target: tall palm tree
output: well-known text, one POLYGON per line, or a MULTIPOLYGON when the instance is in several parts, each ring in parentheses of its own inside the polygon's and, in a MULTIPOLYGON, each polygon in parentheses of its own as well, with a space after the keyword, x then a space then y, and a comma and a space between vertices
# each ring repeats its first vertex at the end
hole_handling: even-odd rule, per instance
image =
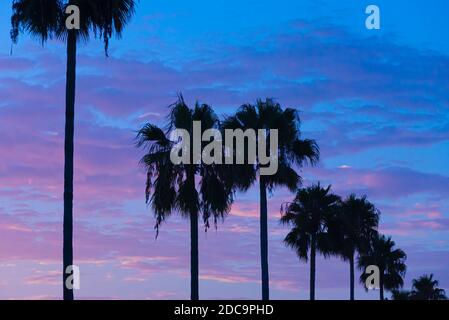
POLYGON ((23 31, 38 39, 43 43, 54 37, 64 40, 67 44, 66 97, 64 164, 64 211, 63 234, 63 295, 65 300, 74 300, 73 290, 66 285, 70 275, 66 273, 67 268, 73 265, 73 211, 74 131, 77 45, 78 41, 87 41, 91 33, 104 39, 106 53, 110 39, 114 31, 118 37, 133 15, 136 1, 132 0, 70 0, 66 1, 58 0, 14 0, 12 6, 13 14, 11 20, 12 24, 11 37, 14 43, 18 40, 19 33, 23 31), (75 5, 79 7, 81 15, 80 29, 67 30, 65 22, 66 18, 65 10, 68 5, 75 5))
POLYGON ((394 289, 393 291, 392 289, 392 294, 391 299, 394 300, 399 301, 410 300, 411 294, 411 292, 406 290, 398 290, 394 289))
MULTIPOLYGON (((384 290, 392 290, 402 288, 404 283, 403 281, 406 271, 405 261, 407 256, 403 250, 394 248, 396 243, 390 238, 383 235, 379 235, 371 241, 369 249, 358 258, 358 265, 361 270, 365 271, 367 267, 373 265, 378 267, 380 272, 379 276, 380 276, 379 282, 380 286, 380 300, 384 300, 384 290)), ((363 272, 360 278, 360 281, 364 286, 369 275, 363 272)))
POLYGON ((354 294, 355 262, 356 254, 361 254, 366 251, 369 247, 370 240, 377 236, 377 230, 379 222, 379 218, 380 214, 373 204, 369 202, 365 196, 358 198, 353 194, 342 202, 340 210, 338 211, 335 228, 331 228, 331 231, 336 231, 338 240, 333 243, 337 245, 337 252, 344 260, 349 262, 350 268, 350 300, 354 300, 354 294))
POLYGON ((268 223, 267 190, 273 190, 278 186, 284 186, 294 193, 303 181, 295 169, 307 163, 314 165, 319 159, 319 149, 315 141, 306 139, 301 140, 300 122, 298 110, 289 108, 284 109, 271 98, 264 101, 258 100, 255 105, 247 104, 240 107, 236 114, 225 119, 222 126, 224 130, 229 129, 233 130, 240 129, 244 131, 251 129, 258 133, 260 129, 266 130, 267 134, 263 137, 257 137, 257 139, 267 139, 267 146, 272 129, 278 129, 278 169, 276 174, 269 176, 260 174, 260 170, 263 166, 257 158, 254 164, 240 165, 234 167, 232 177, 235 186, 242 191, 247 191, 258 179, 260 198, 260 241, 262 288, 262 300, 269 300, 268 238, 268 223))
MULTIPOLYGON (((156 229, 158 233, 160 226, 173 211, 179 212, 182 216, 190 218, 191 254, 191 300, 199 300, 199 270, 198 247, 198 220, 201 216, 206 227, 209 228, 209 219, 213 218, 215 224, 229 212, 233 199, 233 189, 226 172, 227 166, 216 164, 193 163, 194 151, 190 150, 189 154, 190 164, 174 164, 169 157, 173 147, 179 142, 171 134, 176 129, 182 129, 188 131, 192 140, 194 135, 193 122, 198 120, 201 124, 201 135, 208 129, 218 129, 219 125, 218 119, 211 107, 205 104, 201 105, 197 104, 193 109, 189 108, 181 95, 178 101, 171 106, 170 119, 166 131, 152 124, 145 125, 138 133, 138 141, 137 146, 144 148, 147 152, 141 161, 145 166, 147 172, 146 191, 146 197, 147 203, 151 203, 156 219, 156 229)), ((190 147, 194 144, 191 139, 190 147)))
POLYGON ((285 244, 295 250, 299 258, 307 262, 310 256, 310 300, 315 300, 316 253, 320 252, 326 257, 330 255, 331 251, 330 240, 328 230, 328 223, 337 210, 340 201, 340 197, 330 192, 331 186, 323 188, 318 184, 305 189, 299 190, 293 202, 283 205, 282 212, 281 223, 292 226, 291 230, 284 239, 285 244))
POLYGON ((418 278, 413 280, 412 285, 411 299, 418 300, 448 300, 444 289, 438 288, 439 282, 433 279, 433 274, 428 275, 424 275, 418 278))

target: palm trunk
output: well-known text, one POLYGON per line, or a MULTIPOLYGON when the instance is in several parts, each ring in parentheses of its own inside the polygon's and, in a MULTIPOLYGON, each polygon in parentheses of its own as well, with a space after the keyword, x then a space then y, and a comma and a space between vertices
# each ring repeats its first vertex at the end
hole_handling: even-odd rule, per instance
POLYGON ((262 300, 269 300, 269 280, 268 257, 268 223, 267 200, 267 195, 266 184, 263 177, 261 175, 260 180, 260 238, 261 260, 262 284, 262 300))
POLYGON ((384 299, 384 283, 383 270, 381 270, 380 279, 379 278, 380 282, 379 280, 380 288, 380 300, 383 301, 384 299))
POLYGON ((355 300, 354 290, 355 282, 354 277, 355 279, 354 261, 354 251, 352 251, 349 258, 350 268, 350 299, 351 301, 355 300))
MULTIPOLYGON (((193 209, 190 213, 190 222, 191 244, 191 296, 191 300, 195 301, 199 300, 199 260, 198 237, 198 212, 193 209)), ((190 182, 192 188, 195 188, 195 174, 193 170, 194 169, 190 169, 188 174, 189 176, 188 178, 190 182)))
POLYGON ((316 236, 312 235, 311 243, 310 264, 310 300, 315 300, 315 283, 316 263, 316 236))
POLYGON ((70 30, 68 34, 67 45, 67 60, 66 83, 66 103, 65 126, 64 173, 64 206, 63 229, 63 296, 64 300, 74 300, 73 288, 69 282, 71 274, 67 274, 68 267, 73 266, 73 182, 74 160, 74 121, 76 74, 77 35, 75 30, 70 30))

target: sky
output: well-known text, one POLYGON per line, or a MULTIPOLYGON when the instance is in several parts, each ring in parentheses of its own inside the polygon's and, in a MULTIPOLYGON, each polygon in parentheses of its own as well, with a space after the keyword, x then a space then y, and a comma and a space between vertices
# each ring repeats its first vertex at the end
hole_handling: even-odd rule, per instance
MULTIPOLYGON (((301 168, 305 186, 321 182, 343 197, 353 193, 367 196, 382 211, 380 231, 389 236, 407 253, 406 289, 411 286, 411 280, 426 273, 433 273, 443 288, 449 289, 449 170, 447 165, 449 161, 449 4, 446 0, 300 1, 277 0, 217 1, 141 0, 134 18, 121 38, 111 41, 109 58, 105 57, 101 41, 93 39, 79 48, 75 138, 74 263, 81 268, 81 289, 74 294, 79 299, 189 299, 189 222, 174 215, 161 227, 159 238, 155 238, 153 212, 144 204, 145 174, 138 161, 144 152, 134 147, 135 132, 146 123, 164 124, 168 106, 176 100, 176 94, 181 91, 191 105, 197 100, 213 105, 220 117, 231 114, 242 104, 253 102, 258 98, 273 97, 284 106, 298 108, 301 116, 303 137, 317 140, 321 150, 321 162, 315 167, 301 168), (381 12, 381 30, 367 30, 365 8, 371 4, 377 4, 381 12)), ((61 299, 63 151, 65 68, 65 46, 56 40, 43 45, 24 34, 12 49, 9 37, 10 1, 0 1, 0 299, 61 299)), ((244 194, 238 194, 229 216, 213 230, 200 234, 200 297, 204 299, 260 299, 258 193, 255 187, 244 194)), ((280 205, 295 196, 284 189, 276 189, 269 197, 269 249, 271 296, 275 299, 304 299, 308 297, 309 267, 281 242, 289 229, 279 224, 280 205)), ((317 299, 347 299, 349 295, 349 265, 336 258, 317 260, 317 299)), ((357 299, 376 299, 379 292, 367 292, 359 285, 356 289, 357 299)))

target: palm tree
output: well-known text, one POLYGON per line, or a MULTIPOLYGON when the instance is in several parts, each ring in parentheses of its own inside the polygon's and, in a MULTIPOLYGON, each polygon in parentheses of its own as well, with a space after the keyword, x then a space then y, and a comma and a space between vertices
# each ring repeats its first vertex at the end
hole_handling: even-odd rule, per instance
POLYGON ((219 122, 217 117, 210 106, 196 104, 194 109, 189 109, 181 95, 178 101, 171 107, 170 120, 165 131, 154 125, 150 124, 145 125, 138 133, 138 147, 143 147, 147 152, 141 161, 145 166, 147 174, 146 189, 146 197, 147 203, 151 203, 156 219, 156 229, 158 233, 160 226, 173 211, 179 212, 182 216, 190 218, 191 254, 191 300, 199 300, 199 271, 198 248, 198 219, 202 217, 207 230, 209 226, 209 219, 213 218, 216 226, 218 219, 223 219, 230 209, 233 201, 233 190, 228 178, 224 165, 215 164, 193 163, 194 152, 190 151, 188 155, 191 164, 174 164, 170 157, 171 152, 178 142, 172 135, 175 129, 185 130, 189 133, 191 141, 190 145, 193 146, 193 123, 198 120, 201 124, 201 135, 205 130, 219 127, 219 122))
POLYGON ((438 288, 439 282, 433 279, 433 274, 428 275, 424 275, 418 278, 413 280, 412 285, 411 299, 416 300, 447 300, 444 289, 438 288))
MULTIPOLYGON (((372 240, 369 249, 359 257, 358 264, 359 268, 364 271, 369 266, 377 266, 380 272, 379 276, 380 294, 380 300, 384 300, 384 290, 392 290, 402 288, 404 283, 403 281, 406 271, 406 266, 405 264, 406 256, 405 252, 400 249, 395 249, 395 242, 389 237, 383 235, 379 235, 372 240)), ((360 278, 360 282, 365 285, 367 279, 370 274, 362 273, 360 278)))
POLYGON ((392 290, 392 295, 391 299, 394 300, 400 301, 401 300, 410 300, 411 294, 411 292, 406 290, 398 290, 394 289, 396 290, 392 290))
POLYGON ((91 32, 103 38, 106 52, 108 48, 109 40, 114 31, 118 37, 133 15, 135 7, 135 0, 71 0, 67 1, 57 0, 14 0, 12 6, 13 14, 11 19, 12 25, 11 36, 13 43, 17 42, 20 31, 26 32, 37 38, 43 43, 52 38, 57 37, 65 41, 67 45, 66 95, 64 166, 64 211, 63 234, 63 294, 65 300, 74 300, 73 290, 66 285, 70 275, 66 273, 68 267, 73 265, 73 211, 74 131, 75 102, 77 42, 88 40, 91 32), (80 29, 67 30, 65 26, 65 8, 70 5, 75 5, 79 7, 81 14, 80 29))
POLYGON ((291 230, 284 239, 285 244, 295 250, 299 258, 307 262, 310 256, 310 300, 315 300, 315 287, 316 257, 317 251, 322 253, 326 258, 331 252, 330 241, 328 231, 328 223, 337 210, 340 201, 340 197, 330 192, 331 186, 323 188, 318 184, 305 189, 299 190, 293 202, 283 205, 282 212, 281 223, 292 226, 291 230))
POLYGON ((262 284, 262 300, 269 300, 268 240, 268 223, 267 190, 273 191, 276 186, 286 186, 291 192, 296 192, 302 180, 294 168, 302 166, 307 163, 314 165, 319 160, 319 149, 314 140, 302 140, 301 136, 299 115, 297 110, 289 108, 284 109, 271 98, 264 101, 258 100, 255 105, 247 104, 240 107, 236 114, 225 119, 222 126, 223 130, 229 129, 233 130, 240 129, 244 131, 251 129, 258 133, 261 128, 268 133, 264 136, 257 136, 257 139, 266 139, 268 144, 269 137, 273 129, 278 130, 278 169, 276 174, 270 176, 266 175, 260 175, 260 169, 264 167, 257 158, 254 164, 240 165, 234 167, 232 177, 235 186, 242 191, 247 191, 257 180, 259 175, 260 211, 260 241, 262 284))
POLYGON ((340 210, 338 211, 335 228, 331 228, 331 231, 336 231, 338 240, 334 242, 337 246, 337 252, 344 260, 349 262, 350 268, 350 300, 354 300, 355 257, 356 253, 360 254, 366 251, 369 246, 370 240, 377 236, 377 230, 380 214, 373 204, 369 202, 365 196, 358 198, 352 194, 342 202, 340 210))

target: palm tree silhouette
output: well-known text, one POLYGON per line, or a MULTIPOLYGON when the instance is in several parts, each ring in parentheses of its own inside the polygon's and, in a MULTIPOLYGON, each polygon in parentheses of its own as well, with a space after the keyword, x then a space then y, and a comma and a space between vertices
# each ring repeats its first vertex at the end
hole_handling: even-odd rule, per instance
MULTIPOLYGON (((380 287, 380 300, 384 300, 384 290, 392 290, 402 288, 404 283, 403 278, 406 272, 406 266, 405 264, 406 256, 405 252, 400 249, 395 249, 395 242, 391 240, 391 237, 387 237, 383 235, 379 235, 372 240, 369 249, 361 255, 358 260, 358 267, 364 271, 369 266, 373 265, 378 267, 380 272, 380 277, 379 281, 380 287)), ((363 272, 360 278, 360 282, 364 285, 369 275, 363 272)))
POLYGON ((263 129, 269 132, 266 136, 267 144, 271 129, 278 129, 278 172, 271 176, 260 175, 261 165, 257 158, 255 164, 239 165, 232 168, 233 172, 232 177, 235 186, 242 191, 246 191, 256 182, 259 174, 260 210, 260 241, 262 284, 262 300, 269 300, 268 240, 268 225, 267 190, 273 190, 278 186, 285 186, 294 193, 301 184, 301 178, 293 168, 300 167, 307 163, 314 165, 319 159, 319 150, 315 140, 301 140, 300 122, 297 110, 289 108, 284 109, 271 98, 264 101, 258 100, 255 105, 247 104, 240 107, 236 114, 225 119, 222 126, 223 129, 242 130, 252 129, 256 131, 263 129))
POLYGON ((281 222, 292 226, 291 230, 284 239, 284 243, 295 250, 299 258, 307 262, 310 256, 310 300, 315 300, 316 253, 320 252, 327 258, 331 253, 330 240, 328 230, 328 224, 332 217, 338 209, 340 197, 330 192, 331 186, 323 188, 318 184, 298 191, 294 201, 283 205, 281 209, 282 213, 281 222))
MULTIPOLYGON (((205 104, 197 104, 192 110, 187 106, 182 96, 179 96, 179 100, 171 106, 170 120, 165 131, 155 125, 147 124, 138 133, 138 147, 143 147, 148 152, 140 161, 145 165, 147 173, 146 190, 146 199, 151 205, 157 220, 155 227, 158 233, 160 226, 173 211, 178 211, 182 216, 190 218, 191 254, 191 300, 199 300, 199 270, 198 247, 198 220, 201 215, 207 229, 209 225, 209 219, 213 218, 215 224, 229 212, 233 199, 233 189, 226 171, 227 166, 216 164, 193 163, 194 151, 189 151, 190 164, 173 164, 170 158, 170 154, 174 146, 179 142, 175 139, 170 139, 173 130, 182 129, 187 131, 193 140, 193 122, 200 121, 202 130, 201 136, 206 129, 219 129, 219 121, 212 108, 205 104)), ((189 144, 193 146, 193 141, 189 144)))
POLYGON ((37 38, 43 43, 54 37, 64 40, 67 45, 66 95, 64 166, 64 211, 63 234, 63 292, 64 300, 74 300, 73 290, 66 285, 70 275, 66 273, 67 268, 73 265, 73 211, 74 131, 75 103, 76 70, 77 42, 88 40, 91 33, 104 39, 106 55, 110 39, 114 31, 119 37, 135 11, 135 0, 71 0, 67 1, 57 0, 14 0, 12 6, 13 13, 11 19, 12 25, 11 36, 13 43, 17 42, 20 31, 28 33, 32 36, 37 38), (78 5, 81 15, 79 30, 73 29, 67 30, 65 24, 65 8, 70 5, 78 5))
POLYGON ((369 202, 365 196, 358 198, 353 194, 342 202, 341 207, 337 214, 335 228, 330 229, 337 234, 333 239, 338 238, 333 243, 337 245, 337 252, 344 260, 349 262, 350 268, 350 300, 354 300, 355 257, 356 253, 360 254, 364 252, 369 248, 369 244, 372 239, 377 236, 377 229, 379 222, 379 218, 380 214, 373 204, 369 202))
POLYGON ((428 275, 424 275, 412 281, 412 291, 410 295, 412 300, 447 300, 446 294, 444 289, 438 288, 439 282, 433 279, 433 274, 428 275))

